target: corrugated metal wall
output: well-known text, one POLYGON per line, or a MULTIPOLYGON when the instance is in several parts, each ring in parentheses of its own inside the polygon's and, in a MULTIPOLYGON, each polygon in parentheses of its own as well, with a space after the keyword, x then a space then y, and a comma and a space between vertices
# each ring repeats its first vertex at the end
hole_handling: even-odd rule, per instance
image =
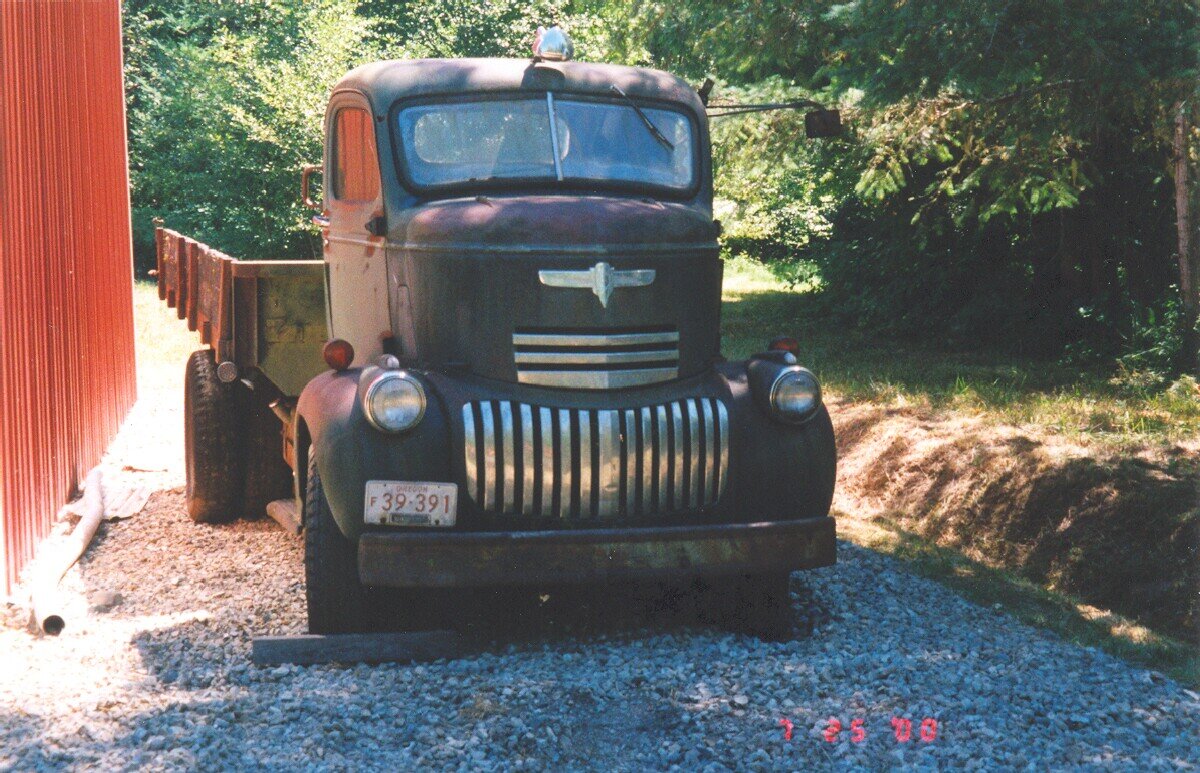
POLYGON ((49 530, 53 516, 91 465, 96 464, 135 397, 132 301, 132 267, 119 0, 0 0, 0 519, 4 593, 10 593, 19 571, 49 530))

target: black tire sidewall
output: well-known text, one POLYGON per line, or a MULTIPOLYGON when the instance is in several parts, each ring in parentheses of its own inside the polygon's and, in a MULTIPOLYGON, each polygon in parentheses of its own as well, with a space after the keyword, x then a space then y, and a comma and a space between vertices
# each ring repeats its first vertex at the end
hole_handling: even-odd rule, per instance
POLYGON ((224 384, 218 378, 214 353, 210 350, 197 350, 188 358, 185 375, 185 437, 186 499, 188 512, 194 522, 211 523, 233 520, 238 514, 238 507, 242 494, 245 459, 244 440, 241 431, 241 404, 237 397, 236 384, 224 384))
POLYGON ((358 577, 357 546, 342 534, 329 509, 315 461, 315 453, 310 450, 303 518, 305 533, 305 562, 306 592, 309 632, 315 634, 351 633, 367 630, 368 614, 367 594, 358 577))

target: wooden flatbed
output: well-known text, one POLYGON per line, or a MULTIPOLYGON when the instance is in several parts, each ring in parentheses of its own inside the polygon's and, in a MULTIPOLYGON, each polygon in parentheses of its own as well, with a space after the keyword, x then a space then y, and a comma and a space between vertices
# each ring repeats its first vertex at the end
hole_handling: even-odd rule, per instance
POLYGON ((303 261, 279 260, 245 261, 236 259, 195 240, 160 226, 155 231, 158 260, 157 277, 158 295, 186 321, 190 330, 198 332, 203 343, 213 347, 218 363, 233 362, 241 374, 253 368, 269 379, 285 396, 296 397, 309 380, 327 368, 321 353, 328 336, 325 296, 325 262, 321 260, 303 261))

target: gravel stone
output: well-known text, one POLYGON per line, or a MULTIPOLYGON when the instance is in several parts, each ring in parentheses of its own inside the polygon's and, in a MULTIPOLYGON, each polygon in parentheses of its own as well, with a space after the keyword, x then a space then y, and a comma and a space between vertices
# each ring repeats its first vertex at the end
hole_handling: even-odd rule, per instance
MULTIPOLYGON (((773 644, 688 622, 596 624, 577 632, 548 625, 531 635, 506 637, 473 656, 421 665, 256 667, 248 663, 252 635, 302 634, 305 625, 301 542, 266 519, 215 526, 194 526, 184 508, 178 369, 167 377, 140 384, 141 400, 106 460, 107 477, 149 485, 156 492, 138 517, 103 525, 94 545, 64 582, 67 628, 59 638, 39 638, 25 630, 27 611, 9 606, 0 627, 0 770, 62 769, 565 770, 573 769, 738 771, 910 767, 921 769, 1186 770, 1200 767, 1200 695, 1165 677, 1017 623, 1002 612, 970 603, 941 585, 912 575, 893 559, 841 542, 837 566, 795 576, 793 605, 809 636, 773 644), (902 744, 893 735, 892 718, 912 720, 911 738, 902 744), (923 719, 937 719, 936 739, 921 741, 923 719), (832 717, 842 725, 833 743, 824 740, 832 717), (863 742, 850 738, 854 719, 863 719, 863 742), (100 613, 99 593, 119 597, 100 613), (783 719, 793 724, 792 739, 785 741, 783 719)), ((558 592, 537 603, 552 608, 558 592)))

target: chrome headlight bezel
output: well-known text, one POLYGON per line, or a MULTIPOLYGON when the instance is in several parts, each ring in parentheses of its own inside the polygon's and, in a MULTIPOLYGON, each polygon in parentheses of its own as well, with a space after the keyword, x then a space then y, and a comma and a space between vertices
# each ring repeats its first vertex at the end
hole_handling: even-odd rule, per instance
POLYGON ((792 424, 800 424, 812 418, 817 412, 822 403, 821 390, 819 382, 813 373, 807 369, 799 366, 793 366, 781 370, 772 382, 769 392, 769 404, 775 416, 782 421, 792 424), (804 382, 812 396, 807 406, 799 409, 783 405, 784 389, 794 382, 804 382))
POLYGON ((363 413, 369 424, 379 431, 391 434, 397 434, 411 430, 420 424, 426 412, 428 400, 425 388, 417 378, 405 371, 385 371, 373 379, 363 394, 362 403, 363 413), (413 393, 419 401, 415 417, 403 426, 393 427, 381 421, 375 410, 373 402, 381 390, 393 382, 401 383, 413 389, 413 393))

